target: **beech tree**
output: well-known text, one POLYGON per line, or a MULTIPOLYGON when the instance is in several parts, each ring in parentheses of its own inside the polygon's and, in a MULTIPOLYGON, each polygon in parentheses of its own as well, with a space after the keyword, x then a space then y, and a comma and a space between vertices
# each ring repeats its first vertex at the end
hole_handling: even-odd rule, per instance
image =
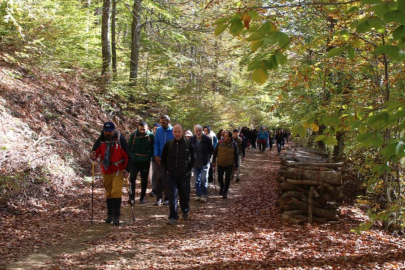
POLYGON ((132 83, 136 85, 136 81, 138 76, 139 54, 140 50, 141 28, 141 8, 142 0, 134 0, 133 3, 132 13, 131 36, 131 46, 130 67, 129 76, 132 83))
POLYGON ((102 15, 101 35, 102 49, 102 69, 101 74, 103 75, 107 75, 107 77, 110 71, 111 65, 111 54, 110 33, 110 26, 111 4, 111 0, 103 0, 102 15))

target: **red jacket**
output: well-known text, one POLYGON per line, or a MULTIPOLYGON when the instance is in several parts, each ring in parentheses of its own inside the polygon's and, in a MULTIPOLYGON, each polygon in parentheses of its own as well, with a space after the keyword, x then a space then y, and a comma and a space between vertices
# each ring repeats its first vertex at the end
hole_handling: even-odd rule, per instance
MULTIPOLYGON (((105 174, 110 174, 114 173, 118 171, 123 171, 124 169, 129 172, 130 170, 130 157, 128 154, 128 145, 125 139, 121 134, 119 140, 116 132, 112 139, 115 143, 111 145, 110 154, 110 165, 107 170, 101 165, 102 172, 105 174)), ((102 164, 104 158, 106 150, 107 142, 98 139, 92 149, 96 152, 96 160, 99 156, 102 164)))

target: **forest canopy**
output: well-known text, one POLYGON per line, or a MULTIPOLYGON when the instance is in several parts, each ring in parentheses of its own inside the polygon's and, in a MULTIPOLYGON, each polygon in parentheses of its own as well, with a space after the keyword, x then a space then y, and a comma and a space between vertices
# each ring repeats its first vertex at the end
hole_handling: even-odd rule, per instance
POLYGON ((49 73, 79 73, 84 78, 90 78, 99 83, 103 91, 99 94, 100 106, 112 116, 118 111, 128 116, 154 123, 161 112, 170 115, 173 122, 180 122, 190 130, 194 124, 211 125, 213 129, 266 126, 271 129, 284 128, 290 129, 305 143, 329 150, 335 160, 347 161, 354 173, 361 171, 364 189, 377 193, 383 203, 368 202, 368 195, 361 201, 372 206, 374 219, 384 221, 402 219, 403 173, 402 160, 405 156, 405 148, 402 134, 405 128, 404 91, 405 0, 391 1, 372 0, 350 1, 238 1, 92 0, 57 1, 53 0, 2 0, 0 6, 1 60, 14 64, 34 65, 49 73), (110 100, 121 100, 118 106, 111 106, 110 100))

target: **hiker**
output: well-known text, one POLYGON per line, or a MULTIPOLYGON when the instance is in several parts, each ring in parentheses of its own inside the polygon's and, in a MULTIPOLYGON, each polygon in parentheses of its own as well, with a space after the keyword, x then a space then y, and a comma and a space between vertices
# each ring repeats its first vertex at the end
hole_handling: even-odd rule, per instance
POLYGON ((115 130, 115 125, 111 122, 104 122, 103 129, 101 136, 97 140, 93 146, 90 157, 93 161, 100 157, 103 182, 106 194, 107 212, 107 217, 104 222, 109 223, 113 222, 114 225, 119 225, 120 211, 122 199, 122 190, 124 182, 124 178, 127 178, 129 174, 131 163, 131 157, 129 153, 129 148, 126 140, 119 132, 115 130))
MULTIPOLYGON (((251 141, 249 128, 245 127, 243 127, 240 133, 240 138, 241 136, 244 140, 246 144, 245 151, 247 148, 248 150, 251 144, 251 141)), ((243 157, 245 157, 245 153, 244 152, 243 157)))
POLYGON ((168 141, 174 138, 173 135, 173 128, 170 123, 170 118, 166 115, 161 115, 159 121, 161 127, 157 128, 155 136, 154 153, 154 157, 156 165, 157 179, 156 192, 157 200, 155 204, 156 206, 160 206, 162 204, 163 188, 165 191, 165 198, 163 204, 168 206, 169 202, 169 189, 167 183, 167 176, 166 171, 161 162, 161 157, 164 145, 168 141))
MULTIPOLYGON (((218 142, 218 139, 214 132, 212 131, 210 126, 206 125, 203 129, 205 135, 209 137, 212 141, 213 148, 214 150, 218 142)), ((208 177, 208 183, 212 183, 214 179, 213 167, 211 163, 212 163, 212 158, 211 156, 209 172, 208 177)))
POLYGON ((236 173, 236 183, 240 181, 240 177, 241 161, 243 157, 244 149, 245 145, 244 144, 243 138, 239 136, 239 131, 238 129, 234 129, 232 133, 232 138, 234 143, 237 145, 238 149, 238 160, 239 166, 237 170, 232 173, 231 180, 233 180, 236 173))
POLYGON ((185 133, 185 135, 186 139, 190 140, 193 136, 192 132, 189 130, 188 129, 185 133))
POLYGON ((251 135, 252 139, 251 144, 252 144, 252 148, 256 150, 256 146, 257 142, 258 131, 256 127, 255 129, 252 130, 251 135))
POLYGON ((285 134, 284 130, 281 130, 282 137, 283 139, 281 145, 282 148, 284 148, 285 142, 285 134))
POLYGON ((176 124, 173 128, 174 139, 168 141, 163 147, 161 162, 168 176, 169 199, 169 204, 170 212, 168 225, 176 225, 178 218, 178 210, 177 195, 180 199, 180 207, 182 211, 182 217, 184 221, 188 219, 190 192, 190 184, 191 172, 196 160, 193 144, 188 140, 183 137, 183 128, 180 124, 176 124))
POLYGON ((246 150, 248 146, 248 140, 242 132, 239 132, 239 137, 242 138, 242 146, 241 153, 239 153, 241 156, 241 160, 244 160, 246 152, 246 150))
POLYGON ((148 131, 148 124, 144 122, 140 122, 137 129, 130 137, 129 142, 130 152, 132 159, 130 174, 131 191, 130 198, 128 202, 131 206, 135 204, 135 195, 136 179, 139 171, 141 178, 141 187, 140 204, 145 204, 145 197, 148 181, 148 177, 149 173, 150 163, 154 153, 154 136, 152 132, 148 131))
POLYGON ((216 136, 219 141, 222 140, 223 140, 225 132, 223 129, 220 129, 218 133, 217 132, 216 136))
POLYGON ((269 146, 270 150, 269 148, 270 152, 272 150, 272 146, 274 142, 274 135, 273 130, 270 130, 269 133, 269 146))
MULTIPOLYGON (((156 196, 156 182, 157 174, 156 170, 157 168, 154 158, 152 158, 151 163, 150 170, 151 174, 150 176, 152 188, 152 190, 149 194, 151 197, 156 196)), ((161 126, 157 123, 156 123, 153 128, 152 131, 154 136, 155 136, 157 128, 158 128, 161 126)))
POLYGON ((239 162, 237 146, 232 140, 232 132, 228 131, 224 135, 224 139, 218 144, 214 151, 213 157, 213 161, 212 165, 216 166, 218 161, 217 171, 218 169, 218 180, 220 187, 219 195, 222 195, 222 199, 227 199, 227 193, 229 189, 231 176, 233 170, 237 170, 239 166, 239 162), (223 179, 225 173, 225 185, 223 179))
POLYGON ((275 142, 276 140, 278 154, 280 154, 283 141, 284 141, 284 136, 280 128, 277 132, 277 134, 275 136, 275 142))
POLYGON ((289 132, 286 130, 284 130, 284 137, 287 145, 289 141, 289 136, 290 136, 289 132))
POLYGON ((263 126, 259 128, 261 129, 260 130, 257 137, 257 141, 259 146, 259 151, 260 149, 263 153, 265 150, 266 146, 266 142, 268 139, 269 135, 268 133, 263 126))
POLYGON ((196 161, 194 165, 195 186, 196 188, 197 201, 206 202, 207 198, 208 178, 211 157, 214 149, 212 144, 212 140, 207 136, 203 134, 202 127, 201 125, 195 125, 194 130, 195 136, 192 137, 191 142, 193 144, 196 155, 196 161))

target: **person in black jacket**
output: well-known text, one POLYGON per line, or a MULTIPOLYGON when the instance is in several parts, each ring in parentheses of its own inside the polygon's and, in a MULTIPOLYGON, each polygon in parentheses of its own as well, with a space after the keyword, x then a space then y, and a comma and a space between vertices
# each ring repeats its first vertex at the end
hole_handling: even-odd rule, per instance
POLYGON ((174 139, 166 142, 163 148, 161 162, 167 172, 169 192, 169 204, 170 212, 168 225, 174 225, 177 223, 178 215, 177 196, 180 196, 180 206, 183 213, 182 216, 184 221, 188 219, 190 192, 190 186, 191 170, 194 166, 196 159, 194 148, 192 143, 184 138, 183 133, 183 128, 180 124, 176 124, 173 128, 174 139))
POLYGON ((197 201, 206 202, 207 195, 208 181, 208 176, 210 165, 210 160, 214 150, 213 148, 212 141, 209 137, 203 134, 202 125, 194 125, 194 131, 195 135, 190 139, 193 145, 196 153, 196 162, 194 166, 195 184, 196 191, 197 195, 197 201))
POLYGON ((281 129, 280 128, 277 132, 276 136, 275 134, 275 139, 277 147, 278 154, 280 154, 283 141, 284 141, 284 136, 281 129))

